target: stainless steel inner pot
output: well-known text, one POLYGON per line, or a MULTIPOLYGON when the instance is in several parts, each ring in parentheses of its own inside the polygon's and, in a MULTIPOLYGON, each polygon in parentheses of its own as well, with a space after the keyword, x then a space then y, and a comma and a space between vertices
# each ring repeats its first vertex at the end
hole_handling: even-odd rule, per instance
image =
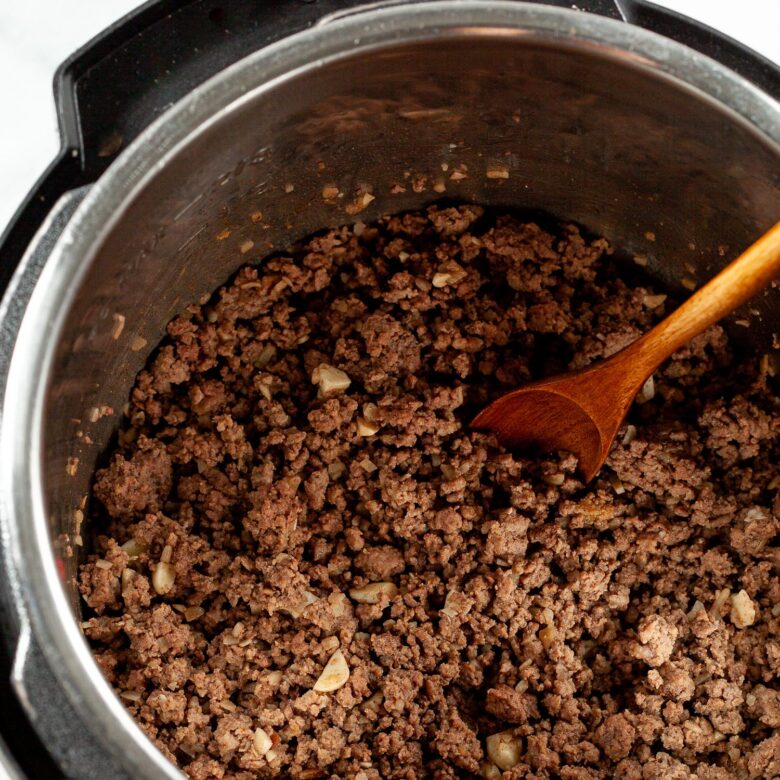
MULTIPOLYGON (((129 388, 173 314, 209 293, 239 267, 320 228, 423 205, 443 197, 544 210, 578 222, 647 259, 650 271, 674 287, 684 279, 701 283, 780 216, 780 106, 728 69, 686 47, 633 26, 584 13, 535 5, 485 2, 434 2, 368 9, 329 20, 261 51, 221 73, 168 112, 123 153, 86 196, 55 245, 26 310, 10 368, 1 432, 2 491, 7 497, 15 578, 34 634, 69 701, 97 739, 134 778, 179 776, 134 724, 99 673, 80 630, 74 577, 80 550, 76 537, 93 466, 119 421, 129 388)), ((751 324, 737 329, 746 348, 765 352, 780 321, 780 290, 771 290, 738 316, 751 324)), ((16 665, 23 670, 26 650, 21 645, 16 665)))

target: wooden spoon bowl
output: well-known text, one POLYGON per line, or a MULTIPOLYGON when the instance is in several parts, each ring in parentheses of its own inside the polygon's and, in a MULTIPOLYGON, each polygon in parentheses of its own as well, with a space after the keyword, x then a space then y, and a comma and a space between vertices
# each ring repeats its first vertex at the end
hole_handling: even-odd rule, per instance
POLYGON ((477 415, 472 424, 474 428, 493 431, 501 443, 508 447, 535 446, 547 451, 568 450, 578 457, 580 473, 589 482, 604 463, 616 434, 642 386, 663 361, 698 334, 743 304, 780 275, 780 221, 750 247, 652 330, 616 354, 587 368, 531 384, 500 397, 477 415))

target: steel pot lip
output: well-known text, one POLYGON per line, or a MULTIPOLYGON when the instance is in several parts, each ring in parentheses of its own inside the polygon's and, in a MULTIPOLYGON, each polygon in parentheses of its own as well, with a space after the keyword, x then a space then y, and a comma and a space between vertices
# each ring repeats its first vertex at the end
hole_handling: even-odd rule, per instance
POLYGON ((136 776, 173 778, 181 776, 143 734, 103 678, 72 613, 54 565, 47 528, 40 453, 43 423, 43 402, 57 342, 68 309, 103 238, 121 218, 123 207, 190 141, 253 98, 298 75, 366 49, 445 36, 507 33, 546 40, 554 44, 599 47, 607 55, 654 71, 704 95, 735 114, 780 147, 780 106, 770 97, 727 68, 685 46, 626 23, 567 9, 499 0, 437 1, 372 8, 321 24, 262 49, 210 79, 160 117, 121 154, 81 204, 52 253, 34 291, 18 335, 12 359, 0 431, 0 461, 10 465, 0 471, 0 490, 16 522, 9 523, 14 574, 23 585, 30 621, 52 668, 60 670, 59 678, 77 711, 110 749, 122 754, 136 776))

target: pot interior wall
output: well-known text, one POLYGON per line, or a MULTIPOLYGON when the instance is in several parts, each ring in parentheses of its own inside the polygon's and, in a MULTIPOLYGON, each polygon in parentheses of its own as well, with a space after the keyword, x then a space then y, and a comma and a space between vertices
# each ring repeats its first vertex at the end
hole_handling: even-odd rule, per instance
MULTIPOLYGON (((93 465, 118 424, 133 378, 165 331, 166 322, 190 302, 201 300, 243 264, 284 249, 309 232, 449 198, 544 211, 579 222, 623 248, 647 256, 649 271, 675 287, 685 278, 701 283, 775 220, 780 196, 780 150, 732 112, 629 54, 587 44, 492 29, 469 28, 413 43, 393 44, 316 65, 255 91, 199 131, 151 177, 120 214, 96 251, 69 312, 54 366, 46 403, 45 474, 52 539, 57 540, 68 578, 74 575, 79 550, 73 539, 93 465)), ((753 350, 767 350, 778 321, 780 290, 773 290, 740 315, 752 323, 743 334, 753 350)))

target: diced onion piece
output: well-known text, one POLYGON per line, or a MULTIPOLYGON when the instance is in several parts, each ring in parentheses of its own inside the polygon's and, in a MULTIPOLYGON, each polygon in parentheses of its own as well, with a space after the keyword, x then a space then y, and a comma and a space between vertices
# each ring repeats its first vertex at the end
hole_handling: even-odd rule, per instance
POLYGON ((655 386, 652 374, 644 383, 637 397, 637 402, 641 404, 649 401, 653 399, 655 395, 655 386))
POLYGON ((663 304, 667 298, 667 295, 663 294, 656 295, 645 295, 643 299, 643 303, 647 308, 654 309, 663 304))
POLYGON ((152 577, 152 584, 155 591, 158 595, 163 595, 169 592, 173 587, 175 580, 175 569, 169 562, 160 561, 155 565, 152 577))
POLYGON ((349 376, 343 371, 333 366, 322 363, 312 373, 312 383, 319 385, 319 392, 323 397, 341 392, 347 389, 351 383, 349 376))
POLYGON ((253 750, 260 756, 266 756, 273 746, 273 743, 270 737, 264 729, 257 727, 254 733, 253 740, 253 750))
POLYGON ((379 426, 374 422, 362 417, 359 417, 356 424, 357 432, 360 437, 369 437, 375 435, 379 430, 379 426))
POLYGON ((348 665, 342 651, 339 649, 333 653, 313 687, 313 690, 320 692, 332 692, 339 689, 345 685, 349 678, 350 672, 348 665))
POLYGON ((146 547, 132 538, 120 546, 121 548, 131 559, 136 558, 147 551, 146 547))
POLYGON ((359 463, 362 469, 368 473, 372 473, 377 470, 376 464, 367 457, 364 457, 359 463))
POLYGON ((335 618, 339 618, 347 616, 350 614, 352 609, 346 594, 338 592, 334 592, 329 595, 327 599, 331 612, 335 618))
POLYGON ((701 612, 705 611, 704 605, 700 600, 696 600, 691 608, 687 614, 688 620, 692 619, 701 612))
POLYGON ((557 637, 557 631, 555 627, 550 624, 539 631, 538 637, 544 647, 549 647, 557 637))
POLYGON ((619 477, 615 472, 609 472, 609 479, 613 489, 616 494, 621 495, 625 493, 626 491, 621 479, 619 477))
POLYGON ((496 765, 490 762, 482 762, 480 769, 480 776, 485 780, 501 780, 502 776, 502 773, 496 765))
POLYGON ((486 738, 486 746, 489 759, 501 770, 508 770, 515 766, 519 763, 521 755, 521 748, 519 740, 510 732, 503 732, 491 735, 486 738))
POLYGON ((202 607, 198 606, 188 606, 184 611, 184 617, 187 622, 190 622, 197 619, 203 615, 205 611, 202 607))
POLYGON ((717 591, 713 604, 710 610, 710 614, 716 617, 719 616, 720 611, 723 606, 729 599, 731 594, 729 589, 725 588, 717 591))
POLYGON ((274 345, 270 344, 266 344, 258 355, 254 362, 255 367, 259 369, 265 368, 274 358, 276 355, 276 349, 274 345))
POLYGON ((340 642, 337 636, 332 635, 323 639, 321 643, 322 648, 327 652, 333 652, 340 646, 340 642))
POLYGON ((745 628, 753 624, 756 618, 756 609, 754 604, 747 593, 744 589, 731 596, 731 610, 730 615, 732 623, 738 628, 745 628))
POLYGON ((301 616, 301 615, 306 608, 319 600, 316 595, 308 591, 304 591, 300 599, 293 604, 290 605, 286 610, 292 617, 296 619, 301 616))
POLYGON ((393 582, 373 582, 359 588, 354 588, 349 591, 349 595, 351 599, 359 603, 374 604, 379 603, 386 596, 388 600, 394 599, 398 592, 398 588, 393 582))
POLYGON ((455 263, 450 263, 444 269, 434 274, 432 281, 433 288, 442 288, 452 284, 453 285, 457 284, 467 277, 467 272, 455 263))

